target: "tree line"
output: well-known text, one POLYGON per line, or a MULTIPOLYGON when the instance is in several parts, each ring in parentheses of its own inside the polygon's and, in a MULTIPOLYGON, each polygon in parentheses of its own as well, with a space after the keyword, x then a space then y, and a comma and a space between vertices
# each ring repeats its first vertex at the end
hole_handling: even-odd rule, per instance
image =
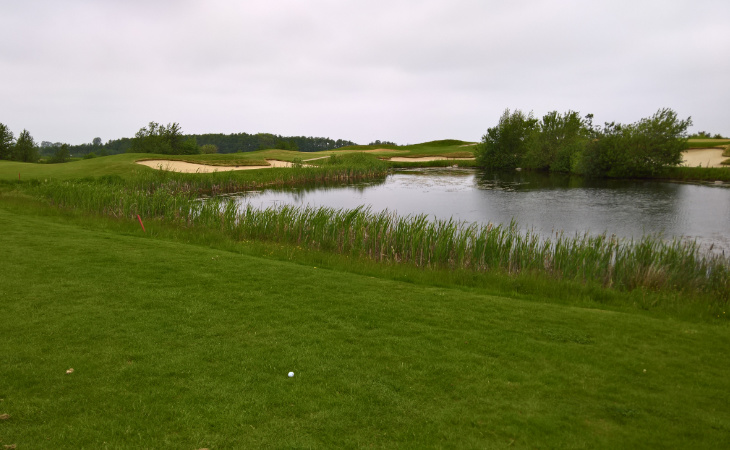
POLYGON ((265 149, 279 149, 306 152, 314 152, 335 149, 356 144, 349 140, 325 138, 326 137, 285 136, 267 133, 249 134, 245 133, 221 134, 206 134, 192 135, 200 145, 215 145, 220 153, 248 152, 265 149))
POLYGON ((605 123, 603 127, 593 125, 593 114, 582 117, 578 112, 570 111, 565 113, 551 112, 538 119, 519 110, 505 110, 496 126, 489 129, 475 149, 475 154, 478 164, 487 169, 498 170, 512 170, 520 168, 606 177, 629 177, 655 174, 665 167, 679 165, 682 160, 682 152, 687 149, 687 128, 692 125, 691 118, 680 119, 672 109, 664 108, 657 111, 654 115, 631 124, 605 123))
POLYGON ((101 138, 96 137, 89 143, 74 145, 57 142, 42 141, 39 146, 26 129, 16 138, 7 126, 0 122, 0 159, 28 162, 66 162, 71 156, 87 158, 131 152, 140 153, 180 154, 248 152, 265 149, 280 149, 304 152, 312 152, 335 149, 358 144, 349 140, 301 136, 284 136, 270 133, 194 134, 184 135, 179 124, 175 122, 166 125, 151 121, 147 126, 141 128, 133 138, 120 138, 102 143, 101 138))
MULTIPOLYGON (((9 160, 23 162, 38 162, 40 155, 38 146, 28 130, 24 129, 16 139, 13 132, 4 124, 0 123, 0 160, 9 160)), ((64 153, 68 154, 68 145, 61 144, 56 151, 60 154, 64 153)))
POLYGON ((83 155, 91 153, 93 149, 104 155, 106 152, 100 141, 100 138, 95 138, 92 144, 85 144, 82 146, 73 146, 65 143, 44 141, 38 144, 27 129, 23 130, 16 139, 13 132, 4 124, 0 122, 0 160, 6 160, 35 163, 39 162, 48 163, 61 163, 69 161, 73 152, 77 155, 83 155), (88 147, 89 149, 83 152, 78 152, 78 147, 88 147))
POLYGON ((171 123, 167 125, 161 125, 151 121, 148 126, 139 130, 132 141, 127 151, 137 153, 183 154, 206 153, 225 153, 248 152, 266 149, 278 149, 305 152, 313 152, 333 149, 356 144, 351 141, 318 137, 293 136, 289 137, 267 133, 250 134, 246 133, 220 134, 199 134, 183 135, 178 123, 171 123))
POLYGON ((83 155, 93 152, 97 154, 115 154, 128 152, 145 153, 178 154, 211 153, 227 153, 248 152, 266 149, 280 149, 304 152, 312 152, 335 149, 356 144, 348 140, 319 137, 293 136, 285 136, 268 133, 262 133, 250 134, 245 132, 228 134, 217 133, 199 134, 183 134, 178 123, 171 123, 166 125, 150 122, 146 127, 142 127, 136 134, 134 138, 125 138, 109 141, 102 145, 85 144, 69 147, 74 155, 83 155))

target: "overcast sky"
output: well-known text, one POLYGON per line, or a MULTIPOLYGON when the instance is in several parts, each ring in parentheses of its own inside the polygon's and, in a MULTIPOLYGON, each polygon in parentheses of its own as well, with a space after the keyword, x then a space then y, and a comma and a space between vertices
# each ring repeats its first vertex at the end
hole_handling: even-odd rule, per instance
POLYGON ((695 122, 692 131, 730 134, 730 0, 601 1, 477 0, 168 0, 0 0, 0 118, 17 136, 25 127, 35 139, 76 144, 131 136, 150 121, 179 123, 185 133, 263 132, 348 139, 364 144, 379 138, 402 144, 449 138, 476 141, 496 122, 505 108, 533 111, 539 116, 551 110, 593 113, 596 121, 633 122, 666 106, 695 122))

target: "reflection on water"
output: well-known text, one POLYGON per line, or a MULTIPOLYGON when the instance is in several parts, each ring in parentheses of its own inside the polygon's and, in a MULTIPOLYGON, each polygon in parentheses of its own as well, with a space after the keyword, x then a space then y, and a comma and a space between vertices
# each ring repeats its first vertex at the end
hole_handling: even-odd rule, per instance
POLYGON ((262 207, 284 204, 323 206, 351 209, 361 205, 369 205, 375 212, 387 209, 402 215, 426 214, 441 219, 453 218, 461 221, 508 224, 513 218, 521 225, 546 235, 559 230, 571 234, 585 232, 614 234, 623 237, 639 237, 644 234, 662 232, 666 237, 685 236, 730 254, 730 188, 635 180, 591 180, 567 175, 518 172, 507 174, 486 173, 470 169, 439 169, 400 170, 383 180, 344 186, 314 186, 285 190, 265 190, 240 196, 240 202, 262 207))

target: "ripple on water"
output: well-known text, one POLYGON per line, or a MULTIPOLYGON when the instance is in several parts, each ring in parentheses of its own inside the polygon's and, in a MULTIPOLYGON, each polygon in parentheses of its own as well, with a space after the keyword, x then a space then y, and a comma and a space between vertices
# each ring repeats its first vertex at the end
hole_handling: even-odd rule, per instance
POLYGON ((508 224, 514 218, 521 225, 547 236, 556 229, 571 235, 584 232, 614 234, 620 237, 638 238, 645 234, 663 233, 665 237, 696 239, 705 249, 713 246, 713 252, 730 252, 730 188, 660 182, 613 180, 587 180, 567 176, 524 173, 494 175, 468 169, 439 169, 398 171, 382 181, 355 184, 347 186, 285 190, 269 190, 241 197, 241 202, 261 207, 284 204, 322 206, 348 209, 367 204, 375 211, 390 210, 404 216, 422 214, 441 219, 451 218, 471 222, 508 224))

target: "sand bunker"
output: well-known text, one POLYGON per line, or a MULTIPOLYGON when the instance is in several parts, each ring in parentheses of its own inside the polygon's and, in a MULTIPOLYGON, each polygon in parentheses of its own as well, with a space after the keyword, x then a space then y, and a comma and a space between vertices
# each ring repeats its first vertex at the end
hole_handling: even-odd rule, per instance
POLYGON ((698 149, 694 149, 688 150, 682 153, 683 162, 682 165, 690 167, 696 167, 700 166, 705 167, 728 167, 721 164, 724 160, 728 159, 728 157, 723 156, 724 149, 720 148, 702 148, 698 149))
POLYGON ((185 173, 209 173, 221 171, 248 170, 261 169, 265 169, 277 167, 291 167, 292 163, 283 161, 273 160, 265 160, 271 165, 263 166, 260 165, 256 166, 222 166, 199 164, 181 161, 165 160, 143 160, 135 162, 154 169, 185 173))
MULTIPOLYGON (((270 164, 265 166, 261 165, 251 166, 240 165, 236 166, 222 166, 201 164, 170 160, 158 160, 142 160, 135 163, 155 169, 186 173, 210 173, 220 171, 249 170, 283 167, 291 167, 293 163, 277 160, 265 160, 270 164)), ((683 161, 682 165, 690 167, 729 167, 720 163, 729 158, 722 155, 724 151, 722 148, 703 148, 688 150, 682 153, 683 161)), ((463 160, 474 160, 474 158, 450 158, 442 156, 433 156, 429 157, 393 157, 388 160, 395 162, 424 162, 446 160, 456 161, 463 160)), ((385 149, 376 149, 369 152, 392 151, 385 149)), ((313 158, 305 161, 311 161, 327 157, 313 158)))
POLYGON ((395 162, 424 162, 446 160, 450 160, 454 161, 463 160, 473 160, 476 158, 451 158, 440 156, 435 156, 431 157, 393 157, 388 160, 395 162))

